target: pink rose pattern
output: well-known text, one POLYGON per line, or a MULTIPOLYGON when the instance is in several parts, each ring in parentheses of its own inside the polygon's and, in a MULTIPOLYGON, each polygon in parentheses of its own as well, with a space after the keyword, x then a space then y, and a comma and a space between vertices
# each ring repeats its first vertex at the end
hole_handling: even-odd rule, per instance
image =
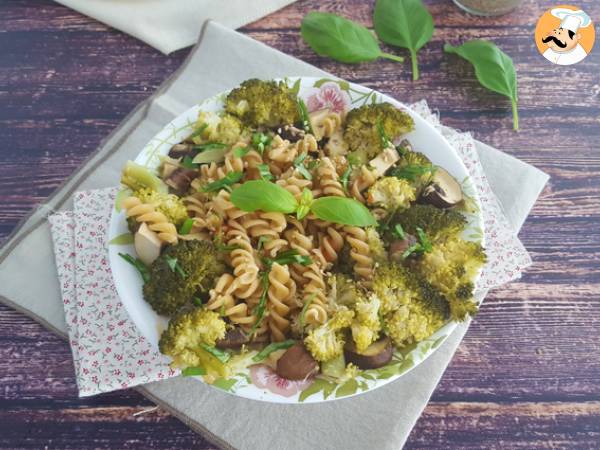
POLYGON ((250 366, 250 376, 254 385, 259 388, 266 389, 272 393, 286 397, 292 397, 312 384, 313 380, 312 377, 305 380, 294 381, 279 377, 275 371, 268 366, 263 364, 250 366))
POLYGON ((349 110, 351 104, 351 100, 349 95, 346 91, 342 90, 336 82, 331 81, 323 83, 319 88, 313 88, 313 92, 308 95, 306 102, 308 111, 311 112, 326 108, 329 108, 333 111, 343 114, 349 110))
POLYGON ((108 259, 107 231, 116 192, 115 188, 76 193, 73 213, 58 213, 49 218, 52 228, 56 260, 69 332, 70 342, 74 358, 79 392, 82 397, 129 387, 171 377, 180 374, 168 366, 168 359, 155 350, 140 334, 135 325, 130 319, 116 292, 108 259))

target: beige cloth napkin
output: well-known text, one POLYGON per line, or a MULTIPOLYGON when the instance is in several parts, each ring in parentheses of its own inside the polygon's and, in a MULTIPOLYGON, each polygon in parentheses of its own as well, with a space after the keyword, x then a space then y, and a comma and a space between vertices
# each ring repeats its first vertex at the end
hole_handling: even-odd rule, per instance
MULTIPOLYGON (((272 78, 292 75, 327 76, 324 72, 210 21, 205 25, 199 43, 182 66, 150 99, 138 106, 102 144, 99 150, 41 207, 25 220, 0 251, 0 300, 35 319, 62 336, 66 336, 66 327, 53 258, 49 227, 45 218, 49 211, 73 209, 72 195, 75 191, 111 186, 118 180, 121 167, 126 160, 134 157, 149 139, 176 115, 192 104, 252 77, 272 78)), ((343 448, 348 449, 399 449, 422 411, 468 327, 463 323, 428 360, 400 379, 365 395, 323 404, 291 405, 271 404, 238 398, 186 378, 179 378, 148 384, 136 389, 213 442, 225 448, 254 449, 272 448, 285 449, 343 448)), ((489 180, 515 230, 519 229, 548 179, 544 173, 491 147, 478 143, 478 150, 489 180)))
POLYGON ((297 0, 56 0, 57 2, 135 37, 154 47, 165 54, 196 44, 203 23, 209 19, 213 19, 226 26, 235 29, 267 15, 297 0))

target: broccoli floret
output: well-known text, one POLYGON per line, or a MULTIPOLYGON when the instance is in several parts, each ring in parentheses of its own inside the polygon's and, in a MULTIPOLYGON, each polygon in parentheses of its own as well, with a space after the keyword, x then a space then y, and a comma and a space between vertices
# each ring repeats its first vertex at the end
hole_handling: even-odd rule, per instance
POLYGON ((395 215, 392 224, 400 223, 405 231, 415 236, 417 235, 417 228, 423 229, 431 241, 434 242, 459 236, 462 232, 467 221, 459 211, 444 209, 439 209, 431 205, 424 205, 416 204, 409 208, 395 215))
POLYGON ((205 366, 209 356, 201 347, 201 345, 214 346, 217 340, 224 338, 226 331, 226 324, 220 317, 218 313, 202 308, 196 309, 182 313, 171 319, 166 330, 162 334, 159 341, 159 348, 162 353, 172 358, 174 367, 188 367, 205 366))
POLYGON ((287 85, 283 82, 267 81, 251 79, 243 82, 240 86, 230 92, 225 101, 225 111, 239 118, 244 124, 254 128, 265 127, 269 128, 297 123, 300 119, 298 109, 297 98, 287 85))
POLYGON ((345 328, 350 327, 354 315, 353 311, 344 308, 337 311, 331 319, 325 323, 311 330, 306 337, 304 341, 306 347, 315 359, 322 362, 330 360, 342 354, 345 341, 343 330, 345 328))
POLYGON ((341 273, 337 273, 328 280, 330 287, 330 294, 332 294, 332 304, 344 306, 351 308, 356 302, 364 297, 363 293, 359 288, 356 282, 350 277, 341 273))
POLYGON ((358 351, 361 352, 378 339, 381 323, 379 317, 379 311, 381 304, 380 299, 375 295, 371 295, 368 300, 360 300, 354 305, 355 317, 351 327, 352 336, 358 351))
POLYGON ((351 110, 348 114, 346 119, 344 131, 344 138, 349 145, 355 158, 364 159, 363 163, 368 159, 374 157, 385 148, 386 144, 383 139, 382 130, 386 138, 392 141, 403 134, 410 132, 414 129, 414 121, 408 114, 400 110, 388 103, 365 105, 359 108, 351 110))
POLYGON ((134 192, 134 196, 138 197, 142 202, 152 204, 156 209, 158 211, 165 215, 170 222, 178 226, 184 222, 188 217, 187 209, 181 198, 173 194, 162 193, 148 188, 143 188, 134 192))
POLYGON ((224 272, 224 264, 220 261, 217 251, 211 243, 203 241, 185 241, 181 240, 177 244, 169 246, 150 266, 150 280, 143 287, 144 298, 158 314, 173 315, 183 306, 189 303, 194 296, 201 295, 213 287, 216 277, 224 272))
POLYGON ((396 166, 390 171, 389 175, 402 179, 407 180, 415 190, 417 198, 419 197, 426 186, 431 182, 435 169, 435 168, 429 159, 422 153, 406 150, 402 155, 396 166))
POLYGON ((370 205, 383 208, 389 211, 400 210, 406 209, 410 207, 411 202, 415 201, 415 188, 406 180, 393 177, 383 177, 375 182, 369 189, 367 195, 367 200, 370 205))
POLYGON ((464 320, 467 315, 473 315, 477 310, 477 306, 473 299, 473 292, 474 288, 473 281, 486 260, 486 256, 484 250, 480 244, 455 237, 433 245, 432 251, 424 254, 418 259, 414 261, 415 266, 424 277, 447 297, 450 303, 451 316, 455 320, 464 320))
POLYGON ((211 112, 201 111, 198 116, 197 127, 205 126, 201 134, 193 138, 194 142, 198 144, 202 143, 203 141, 218 142, 230 145, 233 145, 242 140, 247 140, 250 136, 250 132, 245 128, 240 119, 230 114, 225 113, 221 115, 211 112))
POLYGON ((127 161, 122 172, 121 183, 134 191, 145 188, 148 188, 161 193, 167 193, 168 189, 167 185, 147 168, 132 161, 127 161))
POLYGON ((381 311, 383 315, 397 309, 401 306, 409 303, 416 295, 412 278, 413 276, 408 269, 402 266, 394 264, 385 264, 376 269, 373 284, 373 290, 377 296, 381 301, 381 311))
POLYGON ((377 230, 373 227, 366 228, 367 242, 371 255, 377 263, 382 263, 388 260, 388 256, 384 246, 383 240, 381 238, 377 230))

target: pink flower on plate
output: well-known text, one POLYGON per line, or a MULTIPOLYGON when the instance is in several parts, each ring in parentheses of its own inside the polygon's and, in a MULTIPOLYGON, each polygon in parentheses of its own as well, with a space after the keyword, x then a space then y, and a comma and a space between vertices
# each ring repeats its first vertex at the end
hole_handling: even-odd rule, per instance
POLYGON ((312 382, 312 377, 305 380, 295 381, 282 378, 272 369, 266 365, 262 364, 250 366, 250 375, 254 385, 260 388, 266 389, 275 394, 281 395, 285 397, 290 397, 294 395, 309 386, 312 382))
POLYGON ((311 112, 326 108, 330 108, 332 111, 344 114, 349 108, 351 104, 351 99, 347 92, 341 89, 337 83, 333 82, 325 82, 318 88, 314 88, 312 93, 307 98, 306 103, 308 111, 311 112))

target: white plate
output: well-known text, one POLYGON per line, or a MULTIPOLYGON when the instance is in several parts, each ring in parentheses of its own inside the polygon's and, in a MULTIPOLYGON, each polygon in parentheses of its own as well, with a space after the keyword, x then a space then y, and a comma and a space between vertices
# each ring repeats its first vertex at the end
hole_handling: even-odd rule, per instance
MULTIPOLYGON (((371 390, 395 380, 422 362, 438 348, 456 327, 456 322, 449 322, 429 338, 416 345, 396 353, 392 362, 383 368, 367 371, 355 380, 351 380, 340 386, 323 381, 291 382, 280 379, 267 366, 260 365, 229 379, 217 380, 216 387, 242 397, 278 403, 319 402, 354 395, 371 390)), ((466 168, 446 139, 419 115, 406 106, 388 96, 358 85, 339 80, 321 79, 310 77, 292 77, 284 79, 305 101, 310 111, 326 106, 348 110, 373 102, 389 102, 409 113, 415 121, 415 130, 406 136, 416 150, 428 156, 433 163, 444 168, 458 180, 462 180, 463 189, 479 207, 479 200, 466 168)), ((157 347, 160 334, 167 324, 167 319, 156 314, 143 299, 141 278, 135 269, 118 256, 119 251, 135 254, 132 245, 116 245, 109 245, 109 257, 116 288, 131 318, 151 344, 157 347)), ((200 111, 220 111, 227 91, 206 100, 184 112, 164 127, 141 151, 135 161, 152 169, 156 169, 160 162, 159 156, 167 154, 173 145, 182 141, 189 135, 200 111)), ((125 215, 114 208, 109 230, 109 241, 128 233, 125 215)), ((465 235, 476 236, 478 241, 484 244, 484 226, 481 214, 468 214, 468 225, 465 235)))

